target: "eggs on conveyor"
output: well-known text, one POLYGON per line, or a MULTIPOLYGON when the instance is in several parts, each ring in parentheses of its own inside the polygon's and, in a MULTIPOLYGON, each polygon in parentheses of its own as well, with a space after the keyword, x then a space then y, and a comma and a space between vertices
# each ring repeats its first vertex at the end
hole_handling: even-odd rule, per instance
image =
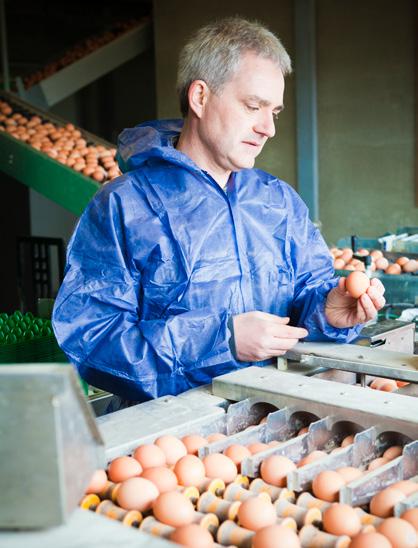
POLYGON ((170 540, 182 546, 190 548, 210 548, 214 546, 214 541, 212 536, 209 531, 197 524, 193 524, 184 525, 176 528, 170 536, 170 540))
POLYGON ((203 462, 205 469, 206 477, 215 479, 218 478, 222 479, 225 483, 229 483, 233 481, 236 477, 238 473, 237 468, 233 461, 225 455, 220 453, 213 453, 208 455, 203 458, 203 462))
POLYGON ((272 455, 263 460, 260 469, 261 478, 266 482, 278 487, 285 487, 287 482, 286 476, 290 472, 296 469, 295 463, 287 457, 280 455, 272 455))
POLYGON ((123 508, 129 510, 136 510, 142 512, 146 511, 150 509, 155 499, 159 496, 159 492, 156 486, 150 481, 141 477, 133 477, 122 482, 117 492, 117 503, 123 508))
POLYGON ((338 536, 345 535, 352 537, 358 534, 361 528, 361 521, 359 516, 354 509, 354 508, 346 504, 336 503, 325 509, 322 517, 324 530, 327 532, 338 536))
POLYGON ((258 530, 255 534, 252 540, 252 548, 300 548, 301 544, 297 533, 288 527, 280 525, 271 525, 258 530))
MULTIPOLYGON (((418 490, 418 483, 411 480, 401 480, 376 493, 367 505, 353 507, 339 501, 340 490, 347 484, 367 474, 373 466, 364 459, 360 468, 349 466, 341 466, 335 470, 325 469, 315 475, 308 491, 295 492, 286 487, 288 474, 317 460, 324 459, 334 451, 315 449, 296 462, 283 455, 272 454, 261 460, 258 478, 254 479, 238 475, 239 466, 244 458, 250 458, 260 450, 265 450, 271 446, 251 436, 251 442, 246 446, 234 443, 225 448, 223 453, 211 453, 200 459, 195 453, 207 437, 191 434, 182 438, 170 435, 159 436, 154 443, 143 444, 133 450, 132 456, 116 457, 109 465, 107 471, 99 470, 92 477, 81 506, 120 521, 124 524, 160 536, 184 546, 196 548, 208 548, 215 545, 215 540, 224 546, 243 548, 305 548, 386 547, 399 548, 417 546, 418 508, 409 509, 399 518, 394 516, 395 505, 418 490)), ((402 455, 403 446, 387 444, 374 461, 385 464, 402 455)), ((337 434, 334 441, 340 443, 339 451, 354 443, 355 433, 347 432, 337 434)))
MULTIPOLYGON (((381 250, 373 250, 369 253, 368 249, 359 249, 356 253, 357 256, 365 256, 370 255, 371 259, 371 271, 380 270, 386 274, 397 275, 403 273, 413 273, 418 271, 418 260, 405 257, 400 257, 394 262, 390 262, 383 254, 381 250)), ((349 248, 338 249, 334 247, 329 250, 334 260, 334 266, 335 270, 342 270, 365 271, 365 263, 353 256, 353 251, 349 248)))
POLYGON ((56 161, 100 183, 103 183, 122 175, 115 159, 116 149, 90 143, 83 137, 82 132, 70 123, 63 126, 59 126, 49 121, 42 120, 38 115, 27 116, 18 111, 19 107, 12 108, 7 102, 0 100, 0 130, 25 143, 56 161))
POLYGON ((178 527, 192 523, 195 513, 193 505, 190 500, 180 493, 175 491, 160 494, 153 504, 153 512, 156 519, 163 523, 174 527, 178 527))
POLYGON ((385 536, 391 543, 393 548, 416 548, 418 545, 418 536, 414 527, 407 521, 400 518, 393 517, 385 519, 377 528, 377 531, 385 536))

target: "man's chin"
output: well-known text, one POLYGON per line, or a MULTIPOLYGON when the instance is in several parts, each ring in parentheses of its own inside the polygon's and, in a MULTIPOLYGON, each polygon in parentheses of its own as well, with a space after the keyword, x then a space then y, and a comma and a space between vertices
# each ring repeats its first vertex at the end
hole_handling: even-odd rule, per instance
POLYGON ((250 169, 254 167, 255 162, 255 158, 253 157, 249 157, 247 158, 241 158, 239 161, 235 162, 235 167, 234 171, 239 171, 243 169, 250 169))

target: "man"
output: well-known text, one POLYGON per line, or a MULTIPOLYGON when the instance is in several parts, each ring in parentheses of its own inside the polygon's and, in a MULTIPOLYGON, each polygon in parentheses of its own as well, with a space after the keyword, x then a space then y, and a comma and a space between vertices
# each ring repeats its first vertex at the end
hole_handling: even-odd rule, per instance
POLYGON ((255 363, 264 364, 283 354, 303 338, 348 342, 358 335, 362 322, 371 319, 384 304, 383 287, 377 279, 358 301, 345 292, 345 279, 334 279, 332 259, 321 236, 309 220, 307 208, 291 186, 252 166, 267 140, 275 135, 275 119, 283 108, 284 76, 291 71, 290 59, 279 40, 262 25, 234 17, 202 28, 182 50, 178 76, 178 89, 184 121, 166 121, 147 123, 121 133, 119 159, 124 175, 101 189, 84 212, 69 246, 66 276, 56 301, 53 322, 58 341, 83 378, 126 399, 138 401, 183 391, 208 382, 215 376, 255 363))

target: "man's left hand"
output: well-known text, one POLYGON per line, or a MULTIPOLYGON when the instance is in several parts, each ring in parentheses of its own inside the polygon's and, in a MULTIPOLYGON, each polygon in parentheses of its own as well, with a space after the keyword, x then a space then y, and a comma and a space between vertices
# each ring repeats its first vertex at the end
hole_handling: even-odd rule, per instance
POLYGON ((374 319, 379 311, 385 304, 385 299, 383 296, 385 289, 380 280, 376 278, 371 278, 371 284, 367 291, 358 299, 353 298, 346 290, 346 278, 342 277, 339 281, 338 286, 332 289, 328 295, 325 307, 325 315, 328 323, 337 328, 347 328, 374 319))

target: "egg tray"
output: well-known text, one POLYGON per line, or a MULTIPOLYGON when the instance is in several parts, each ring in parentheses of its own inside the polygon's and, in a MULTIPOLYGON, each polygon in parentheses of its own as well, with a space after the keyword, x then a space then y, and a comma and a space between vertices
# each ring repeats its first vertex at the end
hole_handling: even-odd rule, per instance
POLYGON ((35 317, 29 312, 23 315, 19 310, 12 314, 0 313, 0 364, 10 363, 41 362, 51 362, 62 361, 67 362, 65 355, 59 347, 53 333, 50 320, 35 317))
MULTIPOLYGON (((199 451, 199 457, 221 452, 230 445, 239 443, 244 445, 256 441, 286 440, 281 445, 256 454, 241 463, 241 475, 227 487, 220 480, 213 480, 206 489, 182 488, 183 494, 196 505, 196 523, 209 530, 222 545, 233 544, 242 548, 250 547, 254 533, 239 526, 235 522, 239 505, 243 500, 264 492, 274 500, 279 523, 299 531, 299 536, 305 540, 303 546, 310 546, 306 538, 317 535, 320 540, 315 546, 338 546, 349 542, 349 538, 333 537, 312 526, 320 526, 322 519, 321 510, 306 507, 314 500, 308 492, 313 478, 323 470, 332 470, 345 466, 363 466, 393 443, 404 444, 403 454, 386 465, 343 487, 339 494, 340 502, 356 506, 365 524, 375 518, 376 524, 382 520, 369 515, 361 506, 366 507, 373 495, 399 480, 410 479, 418 483, 418 441, 408 442, 407 437, 398 432, 387 432, 387 426, 375 426, 362 430, 361 424, 352 425, 343 414, 326 417, 310 422, 307 434, 295 436, 295 432, 314 416, 304 402, 270 412, 265 423, 247 426, 256 416, 259 420, 262 400, 256 396, 231 405, 227 411, 231 431, 243 426, 244 430, 229 434, 227 438, 204 446, 199 451), (277 488, 258 479, 260 462, 269 456, 281 454, 297 462, 309 452, 316 449, 331 450, 339 445, 343 437, 354 430, 354 444, 292 472, 287 476, 287 488, 277 488), (301 499, 306 495, 309 499, 306 505, 301 499)), ((81 502, 82 506, 150 534, 168 538, 174 528, 158 521, 149 511, 143 515, 139 512, 125 510, 117 506, 118 483, 109 485, 100 495, 89 495, 81 502)), ((396 506, 395 515, 401 515, 405 509, 418 507, 418 494, 408 497, 396 506)), ((190 433, 185 431, 180 429, 181 434, 190 433)), ((330 504, 317 501, 324 504, 324 508, 330 504)))

